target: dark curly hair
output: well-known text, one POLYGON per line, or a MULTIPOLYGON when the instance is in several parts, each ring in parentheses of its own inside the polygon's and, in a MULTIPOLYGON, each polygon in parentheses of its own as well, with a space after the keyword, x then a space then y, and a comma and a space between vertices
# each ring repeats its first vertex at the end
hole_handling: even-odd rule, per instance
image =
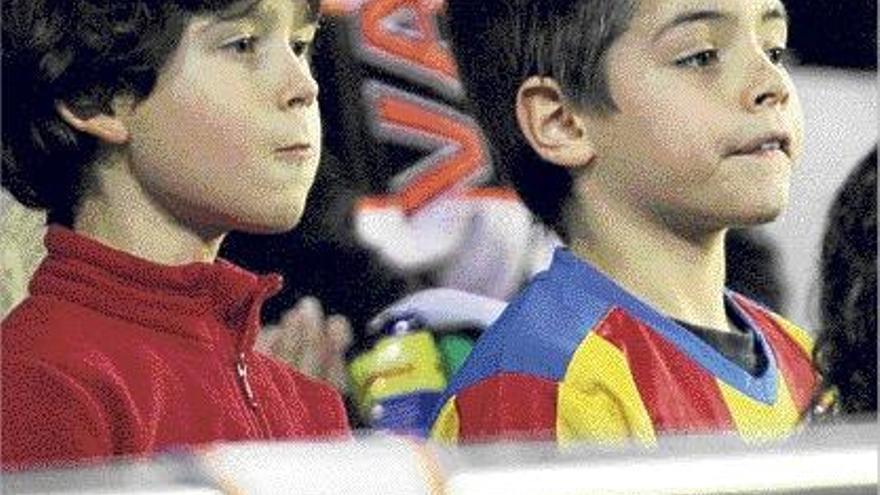
POLYGON ((838 395, 837 409, 844 414, 872 414, 876 417, 877 403, 877 262, 877 148, 858 165, 842 187, 830 212, 828 229, 824 238, 821 265, 821 297, 820 308, 822 328, 814 349, 814 359, 822 380, 820 395, 834 389, 838 395))
MULTIPOLYGON (((2 185, 26 206, 47 210, 50 222, 72 225, 76 207, 91 175, 89 168, 101 150, 97 138, 77 131, 63 121, 56 112, 56 102, 65 102, 77 115, 87 118, 98 113, 112 113, 111 102, 119 95, 131 96, 137 101, 147 97, 153 89, 159 72, 175 48, 192 16, 215 13, 219 15, 248 7, 260 0, 4 0, 2 34, 2 102, 2 185)), ((308 0, 316 18, 320 0, 308 0)))
POLYGON ((525 203, 533 213, 562 237, 567 238, 565 223, 565 207, 571 197, 572 175, 567 169, 543 161, 530 147, 521 132, 515 118, 514 106, 519 86, 531 76, 546 76, 557 80, 567 98, 580 108, 601 114, 617 111, 607 83, 606 54, 613 42, 627 30, 636 5, 635 0, 448 0, 446 11, 448 32, 463 84, 492 148, 495 165, 504 179, 512 183, 525 203))

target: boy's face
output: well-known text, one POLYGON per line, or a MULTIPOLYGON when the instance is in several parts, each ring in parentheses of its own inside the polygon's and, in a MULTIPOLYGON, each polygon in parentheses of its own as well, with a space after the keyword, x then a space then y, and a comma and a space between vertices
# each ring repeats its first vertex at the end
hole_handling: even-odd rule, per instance
POLYGON ((598 160, 593 176, 613 196, 655 216, 673 228, 704 231, 768 221, 776 217, 787 202, 791 171, 802 149, 802 117, 800 105, 788 72, 779 60, 787 41, 787 22, 784 7, 776 0, 641 0, 629 28, 609 50, 607 61, 610 90, 619 111, 604 117, 586 117, 598 160))
POLYGON ((195 229, 221 233, 233 229, 252 231, 276 231, 289 229, 298 222, 318 165, 321 139, 320 117, 316 99, 318 89, 310 71, 308 50, 317 29, 305 0, 264 0, 243 11, 225 16, 196 17, 190 22, 169 62, 161 71, 155 89, 125 117, 130 134, 128 150, 132 171, 146 191, 174 216, 195 229))

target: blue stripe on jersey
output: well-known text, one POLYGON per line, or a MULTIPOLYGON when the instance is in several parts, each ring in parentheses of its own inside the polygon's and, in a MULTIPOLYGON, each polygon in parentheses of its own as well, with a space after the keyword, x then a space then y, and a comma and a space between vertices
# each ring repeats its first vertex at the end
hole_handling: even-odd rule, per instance
POLYGON ((495 323, 483 332, 471 353, 459 371, 452 379, 438 405, 438 410, 456 393, 484 379, 504 372, 526 374, 560 382, 567 370, 571 357, 585 337, 610 310, 610 306, 578 287, 574 279, 569 279, 560 284, 548 278, 547 272, 542 272, 533 279, 522 293, 515 298, 495 323))
POLYGON ((609 306, 621 307, 634 317, 651 327, 679 349, 717 377, 751 398, 772 405, 776 400, 777 367, 774 355, 765 339, 759 326, 741 310, 730 292, 725 293, 726 300, 757 335, 760 343, 760 352, 766 353, 768 366, 762 375, 755 377, 684 328, 638 299, 588 263, 579 259, 567 249, 558 248, 554 254, 554 259, 548 274, 549 278, 557 280, 563 285, 569 284, 573 280, 577 281, 582 291, 607 302, 609 306))

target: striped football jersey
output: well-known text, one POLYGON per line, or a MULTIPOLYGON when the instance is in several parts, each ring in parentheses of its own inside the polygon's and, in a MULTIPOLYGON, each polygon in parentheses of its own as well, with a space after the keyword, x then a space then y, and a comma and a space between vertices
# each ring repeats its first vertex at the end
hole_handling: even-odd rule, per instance
POLYGON ((794 429, 812 397, 816 379, 811 362, 811 340, 804 331, 732 290, 725 293, 727 306, 753 333, 766 365, 755 377, 689 331, 640 300, 566 249, 557 249, 550 269, 537 275, 494 324, 481 337, 473 351, 440 400, 431 434, 433 438, 447 443, 504 440, 554 440, 563 445, 575 440, 611 443, 632 440, 646 444, 654 444, 659 434, 732 431, 749 441, 781 437, 794 429))

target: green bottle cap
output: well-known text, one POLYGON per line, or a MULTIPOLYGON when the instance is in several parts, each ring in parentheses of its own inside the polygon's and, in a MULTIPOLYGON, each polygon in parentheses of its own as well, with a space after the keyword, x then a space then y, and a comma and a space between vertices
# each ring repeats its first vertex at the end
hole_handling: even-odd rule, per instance
POLYGON ((447 334, 439 338, 438 346, 444 366, 447 379, 455 374, 461 367, 473 348, 474 342, 469 338, 461 334, 447 334))

